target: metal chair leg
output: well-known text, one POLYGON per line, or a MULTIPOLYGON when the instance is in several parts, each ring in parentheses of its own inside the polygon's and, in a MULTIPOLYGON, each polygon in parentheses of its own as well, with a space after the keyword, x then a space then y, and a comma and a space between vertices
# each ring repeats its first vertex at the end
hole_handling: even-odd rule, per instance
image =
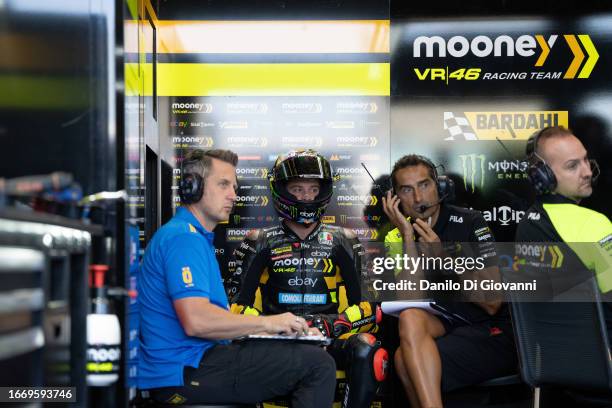
POLYGON ((540 408, 540 391, 541 391, 540 387, 536 387, 534 390, 533 408, 540 408))

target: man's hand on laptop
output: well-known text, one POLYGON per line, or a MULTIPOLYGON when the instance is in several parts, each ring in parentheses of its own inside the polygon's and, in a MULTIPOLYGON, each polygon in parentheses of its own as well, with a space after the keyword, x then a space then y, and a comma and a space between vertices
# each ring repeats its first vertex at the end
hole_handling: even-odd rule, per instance
POLYGON ((314 329, 310 329, 304 318, 295 315, 289 312, 283 314, 264 316, 261 318, 266 319, 265 324, 265 333, 270 334, 299 335, 308 335, 309 331, 314 329))

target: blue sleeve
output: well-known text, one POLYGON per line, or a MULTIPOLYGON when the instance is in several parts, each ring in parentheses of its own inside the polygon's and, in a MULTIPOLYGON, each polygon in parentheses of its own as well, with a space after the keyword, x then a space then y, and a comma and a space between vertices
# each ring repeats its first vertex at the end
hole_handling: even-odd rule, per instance
POLYGON ((171 238, 165 243, 164 254, 164 268, 166 283, 170 297, 174 300, 187 297, 203 297, 210 298, 211 288, 211 266, 209 256, 214 256, 214 254, 206 254, 208 246, 198 234, 191 233, 187 233, 171 238))

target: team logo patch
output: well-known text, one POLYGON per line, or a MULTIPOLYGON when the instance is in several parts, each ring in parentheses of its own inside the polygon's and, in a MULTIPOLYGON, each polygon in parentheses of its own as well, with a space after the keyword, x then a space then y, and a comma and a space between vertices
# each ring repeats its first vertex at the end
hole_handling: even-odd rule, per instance
POLYGON ((330 245, 330 247, 333 243, 333 237, 331 233, 327 232, 320 232, 318 235, 318 242, 323 245, 330 245))
POLYGON ((279 303, 284 304, 301 304, 302 302, 302 294, 296 293, 279 293, 279 303))
POLYGON ((184 284, 185 282, 186 287, 193 287, 193 277, 190 268, 187 266, 182 268, 182 277, 184 284))
POLYGON ((325 304, 327 295, 325 294, 304 294, 303 301, 304 304, 325 304))

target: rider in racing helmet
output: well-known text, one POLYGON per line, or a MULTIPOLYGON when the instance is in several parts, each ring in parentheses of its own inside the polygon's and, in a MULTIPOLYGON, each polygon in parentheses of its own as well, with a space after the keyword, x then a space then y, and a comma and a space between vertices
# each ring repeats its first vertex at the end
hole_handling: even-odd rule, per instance
POLYGON ((342 408, 369 407, 378 385, 385 378, 388 355, 372 333, 377 332, 381 309, 362 299, 361 277, 365 267, 362 256, 364 249, 352 230, 319 222, 332 198, 334 177, 329 161, 312 149, 293 151, 279 157, 269 175, 273 201, 276 211, 284 220, 278 225, 249 232, 241 245, 234 253, 235 259, 233 275, 228 281, 228 296, 232 301, 232 312, 255 315, 290 312, 306 320, 308 324, 334 340, 328 348, 339 368, 345 370, 347 381, 342 408))
POLYGON ((308 225, 319 221, 330 201, 333 193, 333 180, 332 169, 327 159, 320 155, 315 150, 304 150, 292 151, 287 154, 278 157, 270 175, 270 183, 274 207, 281 217, 301 224, 308 225), (288 191, 288 184, 300 180, 317 180, 319 185, 319 194, 313 199, 301 199, 288 191))

